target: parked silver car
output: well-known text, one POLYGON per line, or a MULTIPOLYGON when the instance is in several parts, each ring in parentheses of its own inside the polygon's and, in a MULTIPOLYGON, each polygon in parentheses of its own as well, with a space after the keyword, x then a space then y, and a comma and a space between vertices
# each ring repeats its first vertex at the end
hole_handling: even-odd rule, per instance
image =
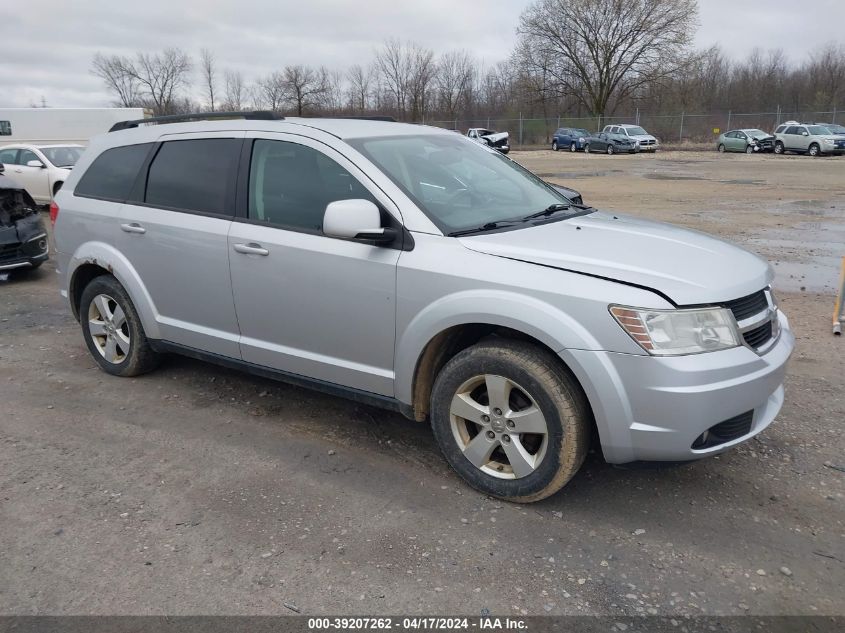
POLYGON ((825 154, 840 155, 845 154, 845 137, 835 135, 827 127, 811 124, 802 124, 795 122, 788 122, 779 126, 774 133, 775 139, 775 154, 783 154, 789 152, 805 153, 811 156, 817 156, 825 154))
POLYGON ((686 461, 720 453, 756 435, 770 425, 783 404, 785 368, 795 340, 771 293, 772 267, 753 254, 703 234, 576 205, 528 171, 489 148, 442 129, 369 120, 314 119, 247 119, 149 125, 132 123, 94 140, 58 195, 53 209, 61 286, 93 357, 110 375, 133 376, 154 368, 161 352, 181 353, 397 410, 414 420, 429 420, 444 457, 469 484, 490 495, 527 503, 553 494, 575 474, 585 457, 594 431, 607 462, 686 461))

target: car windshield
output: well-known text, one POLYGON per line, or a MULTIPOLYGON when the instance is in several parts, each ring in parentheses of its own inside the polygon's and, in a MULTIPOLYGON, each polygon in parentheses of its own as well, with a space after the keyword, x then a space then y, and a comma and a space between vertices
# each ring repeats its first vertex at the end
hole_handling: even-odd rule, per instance
POLYGON ((649 135, 642 127, 636 126, 628 127, 624 128, 629 135, 649 135))
POLYGON ((827 135, 831 134, 830 130, 826 127, 817 125, 812 125, 807 127, 811 135, 827 135))
MULTIPOLYGON (((419 206, 445 234, 487 226, 493 230, 495 223, 510 221, 518 222, 527 215, 569 204, 569 200, 526 169, 495 151, 465 139, 451 136, 429 134, 353 139, 347 142, 377 166, 419 206)), ((582 209, 572 208, 571 214, 580 213, 582 209)), ((570 215, 566 213, 555 214, 555 218, 570 215)))
POLYGON ((837 135, 845 134, 845 126, 835 124, 825 126, 834 134, 839 134, 837 135))
POLYGON ((768 133, 758 129, 748 129, 742 131, 752 137, 758 137, 769 136, 768 133))
POLYGON ((585 137, 590 136, 590 132, 584 129, 574 129, 573 131, 575 135, 582 136, 580 137, 585 137))
POLYGON ((44 147, 39 149, 52 164, 57 167, 73 167, 82 154, 84 148, 80 147, 44 147))

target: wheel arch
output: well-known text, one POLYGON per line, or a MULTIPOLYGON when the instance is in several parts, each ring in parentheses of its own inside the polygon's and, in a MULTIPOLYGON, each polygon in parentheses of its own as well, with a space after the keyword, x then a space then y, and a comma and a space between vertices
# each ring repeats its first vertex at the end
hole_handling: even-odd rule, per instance
POLYGON ((112 246, 99 242, 91 242, 81 245, 71 259, 68 266, 68 297, 73 313, 78 321, 80 317, 80 299, 86 285, 95 278, 102 275, 110 275, 116 278, 127 292, 139 316, 146 335, 151 339, 160 338, 155 306, 146 288, 137 272, 128 260, 112 246))

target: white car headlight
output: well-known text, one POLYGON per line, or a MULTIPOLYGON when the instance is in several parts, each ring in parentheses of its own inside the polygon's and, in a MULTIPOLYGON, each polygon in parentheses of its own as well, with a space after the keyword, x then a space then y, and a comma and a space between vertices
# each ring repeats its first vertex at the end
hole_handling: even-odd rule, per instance
POLYGON ((731 310, 720 308, 712 308, 669 310, 656 310, 616 306, 610 306, 610 312, 623 329, 645 350, 651 355, 664 356, 695 354, 732 348, 740 345, 740 339, 731 310))
POLYGON ((832 145, 834 144, 834 140, 833 139, 829 139, 825 138, 827 139, 823 139, 823 141, 825 144, 832 145))

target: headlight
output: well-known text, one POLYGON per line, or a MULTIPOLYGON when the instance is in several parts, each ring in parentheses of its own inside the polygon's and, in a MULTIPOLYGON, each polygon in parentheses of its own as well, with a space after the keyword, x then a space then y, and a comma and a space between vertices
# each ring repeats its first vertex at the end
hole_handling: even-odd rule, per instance
POLYGON ((728 309, 712 308, 681 310, 653 310, 610 305, 610 312, 623 329, 645 350, 652 355, 664 356, 693 354, 721 350, 736 347, 741 344, 732 313, 728 309))
POLYGON ((586 142, 585 141, 585 138, 581 137, 580 139, 579 137, 579 142, 582 143, 586 142))
POLYGON ((823 141, 825 144, 832 145, 834 144, 834 140, 832 139, 824 139, 823 141))

